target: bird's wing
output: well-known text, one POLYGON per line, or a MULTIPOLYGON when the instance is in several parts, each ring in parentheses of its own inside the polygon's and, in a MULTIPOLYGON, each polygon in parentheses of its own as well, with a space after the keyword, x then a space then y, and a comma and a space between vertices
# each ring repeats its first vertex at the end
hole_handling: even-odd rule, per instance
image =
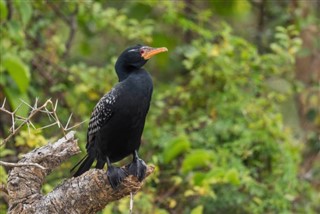
POLYGON ((100 129, 100 128, 104 126, 112 116, 115 102, 116 102, 117 94, 115 89, 112 89, 111 91, 103 96, 96 105, 92 112, 91 117, 89 123, 87 137, 87 144, 86 148, 90 147, 90 146, 94 141, 95 135, 100 129))

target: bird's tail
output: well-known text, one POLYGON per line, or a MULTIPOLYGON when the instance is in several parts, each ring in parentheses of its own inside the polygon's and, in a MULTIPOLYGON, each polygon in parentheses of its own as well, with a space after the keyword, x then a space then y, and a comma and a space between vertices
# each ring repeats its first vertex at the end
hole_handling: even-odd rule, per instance
POLYGON ((105 162, 98 159, 95 167, 97 169, 103 169, 105 165, 105 162))
POLYGON ((73 177, 75 177, 79 176, 85 172, 89 170, 95 159, 93 156, 87 155, 79 161, 70 171, 71 172, 80 164, 81 164, 77 171, 73 174, 73 177))

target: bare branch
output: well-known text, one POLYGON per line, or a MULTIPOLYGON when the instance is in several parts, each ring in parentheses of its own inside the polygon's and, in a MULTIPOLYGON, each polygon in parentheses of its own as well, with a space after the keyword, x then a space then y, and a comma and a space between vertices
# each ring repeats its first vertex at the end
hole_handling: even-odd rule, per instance
POLYGON ((21 102, 17 109, 12 112, 6 109, 5 110, 5 106, 6 98, 4 101, 1 107, 0 106, 0 111, 10 115, 11 119, 10 135, 5 138, 1 143, 0 146, 2 146, 7 142, 25 125, 27 125, 29 133, 30 133, 30 127, 31 125, 33 129, 37 129, 33 123, 32 124, 32 119, 36 114, 41 113, 45 113, 48 117, 50 121, 54 121, 54 122, 39 128, 38 127, 39 130, 47 128, 56 125, 62 131, 65 136, 66 132, 82 124, 84 121, 80 123, 76 124, 69 128, 70 123, 72 115, 72 113, 70 116, 65 126, 64 127, 59 117, 56 112, 58 107, 58 100, 57 100, 53 103, 49 98, 42 106, 38 107, 38 98, 36 98, 34 105, 31 105, 21 99, 20 98, 21 102), (20 115, 17 114, 17 110, 20 108, 22 104, 26 105, 27 106, 31 109, 28 115, 28 117, 24 117, 20 115), (21 121, 21 122, 17 128, 15 127, 16 123, 16 121, 21 121))
POLYGON ((4 109, 6 101, 6 97, 5 96, 3 103, 1 107, 2 108, 4 109))
POLYGON ((28 122, 26 123, 28 130, 28 134, 30 135, 31 134, 30 127, 29 123, 28 122))
MULTIPOLYGON (((6 138, 4 139, 0 145, 1 146, 2 146, 7 142, 9 141, 11 137, 15 135, 26 123, 28 123, 29 119, 30 121, 32 117, 38 112, 42 109, 45 108, 46 105, 51 102, 51 100, 47 100, 42 106, 37 109, 32 111, 26 120, 21 123, 15 130, 14 126, 15 122, 14 123, 14 118, 15 112, 10 112, 11 116, 13 117, 12 126, 12 131, 10 135, 6 138)), ((2 108, 1 110, 5 112, 2 108)))
POLYGON ((45 129, 53 126, 57 124, 57 121, 55 121, 55 122, 45 126, 38 128, 42 130, 43 129, 45 129))
POLYGON ((20 120, 23 121, 27 119, 27 118, 20 115, 16 115, 14 116, 18 119, 16 120, 20 120))
POLYGON ((38 103, 38 97, 36 97, 35 103, 33 109, 37 109, 38 103))
POLYGON ((26 106, 27 106, 31 109, 35 109, 25 101, 22 99, 19 100, 22 102, 21 104, 20 102, 19 108, 23 102, 26 106))
POLYGON ((58 110, 57 109, 58 104, 58 100, 56 100, 53 110, 54 111, 58 110))
POLYGON ((13 114, 13 113, 7 110, 3 107, 1 107, 0 110, 1 111, 5 113, 10 114, 10 115, 13 114))
POLYGON ((45 170, 46 168, 36 163, 11 163, 3 161, 0 161, 0 165, 10 167, 17 167, 32 166, 39 167, 41 169, 45 170))
POLYGON ((130 194, 130 204, 129 213, 132 214, 133 206, 133 195, 131 191, 130 194))
POLYGON ((34 128, 32 129, 36 129, 36 128, 32 122, 31 120, 27 122, 29 123, 27 124, 29 124, 34 128))
POLYGON ((66 125, 65 124, 65 129, 68 129, 68 126, 72 116, 72 112, 69 117, 66 125))
POLYGON ((69 128, 68 129, 66 126, 65 131, 67 131, 71 130, 81 125, 88 120, 85 120, 81 122, 76 124, 73 126, 69 128))

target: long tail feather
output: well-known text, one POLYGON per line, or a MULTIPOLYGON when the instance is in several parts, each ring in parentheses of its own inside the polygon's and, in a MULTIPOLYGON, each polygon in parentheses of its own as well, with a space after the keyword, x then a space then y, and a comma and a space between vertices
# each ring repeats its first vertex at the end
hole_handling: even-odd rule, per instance
POLYGON ((105 165, 105 162, 104 161, 98 160, 95 167, 97 169, 103 169, 105 165))
POLYGON ((73 176, 75 177, 79 176, 85 172, 89 170, 95 159, 94 157, 90 156, 86 155, 88 156, 86 156, 81 160, 80 161, 72 170, 75 168, 81 163, 80 167, 78 169, 74 174, 73 176))
POLYGON ((87 153, 71 170, 70 171, 71 174, 75 169, 76 168, 85 160, 86 157, 87 159, 88 155, 87 153))

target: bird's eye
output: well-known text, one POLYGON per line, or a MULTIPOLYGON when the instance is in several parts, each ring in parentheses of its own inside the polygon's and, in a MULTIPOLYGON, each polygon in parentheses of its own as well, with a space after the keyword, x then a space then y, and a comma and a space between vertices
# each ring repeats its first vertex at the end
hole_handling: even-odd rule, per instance
POLYGON ((140 54, 144 54, 146 52, 144 50, 140 50, 140 54))

